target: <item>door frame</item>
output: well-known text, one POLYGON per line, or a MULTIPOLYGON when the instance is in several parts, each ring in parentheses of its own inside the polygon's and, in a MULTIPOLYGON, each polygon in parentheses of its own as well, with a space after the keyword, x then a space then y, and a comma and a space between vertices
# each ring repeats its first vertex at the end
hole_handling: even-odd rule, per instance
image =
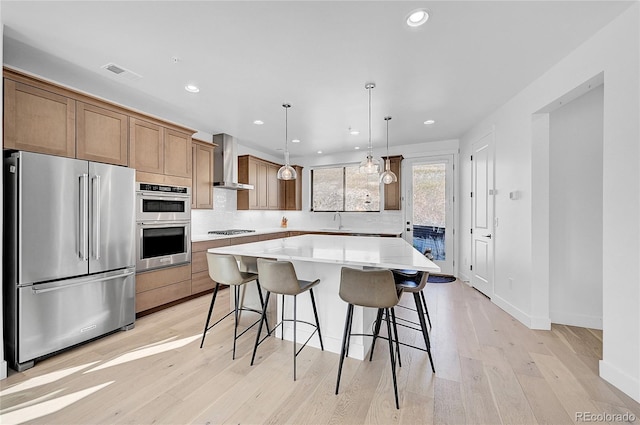
MULTIPOLYGON (((491 162, 490 168, 490 180, 488 187, 487 203, 491 203, 491 232, 492 236, 489 240, 491 254, 489 264, 486 265, 490 269, 491 279, 489 293, 485 295, 492 299, 494 295, 495 283, 495 250, 496 228, 495 203, 495 129, 493 126, 490 130, 475 139, 471 146, 472 155, 476 150, 475 148, 479 142, 489 137, 490 141, 488 156, 491 162)), ((471 205, 470 223, 470 228, 472 232, 475 226, 475 208, 473 194, 469 198, 471 205)), ((475 252, 474 234, 469 234, 470 246, 470 264, 474 266, 475 252)), ((469 157, 471 168, 470 179, 472 194, 475 187, 475 173, 473 160, 469 157)), ((474 277, 475 273, 471 269, 470 274, 470 285, 475 288, 474 281, 474 277)))
POLYGON ((445 247, 447 258, 450 258, 451 263, 450 270, 443 270, 442 273, 457 276, 457 265, 456 260, 457 256, 456 233, 457 218, 456 203, 455 204, 457 190, 456 179, 456 168, 458 157, 457 153, 449 152, 442 152, 437 154, 415 157, 410 157, 406 158, 402 161, 403 201, 404 199, 403 229, 402 238, 409 243, 413 244, 412 240, 409 241, 408 233, 411 232, 411 240, 413 235, 412 227, 413 225, 413 217, 408 215, 413 213, 412 197, 413 193, 413 183, 412 169, 414 164, 423 164, 447 162, 450 166, 448 167, 445 179, 448 179, 445 191, 445 196, 448 203, 446 223, 445 226, 445 247), (450 246, 446 245, 448 241, 450 246))

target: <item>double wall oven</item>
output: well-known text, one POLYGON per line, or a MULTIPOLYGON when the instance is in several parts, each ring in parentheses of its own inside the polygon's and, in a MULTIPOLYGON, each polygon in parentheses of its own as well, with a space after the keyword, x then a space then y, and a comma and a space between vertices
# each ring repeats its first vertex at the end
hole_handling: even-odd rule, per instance
POLYGON ((136 216, 137 226, 136 249, 136 263, 137 271, 144 271, 187 263, 191 261, 190 212, 191 198, 190 189, 186 187, 171 186, 145 183, 137 183, 136 200, 136 216))

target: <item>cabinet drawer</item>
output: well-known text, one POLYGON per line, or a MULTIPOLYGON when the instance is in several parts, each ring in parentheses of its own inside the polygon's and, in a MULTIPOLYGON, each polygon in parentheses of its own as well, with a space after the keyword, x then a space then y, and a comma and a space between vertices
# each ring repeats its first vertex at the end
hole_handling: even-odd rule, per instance
POLYGON ((256 242, 260 241, 260 237, 256 235, 257 236, 248 236, 233 238, 230 239, 230 245, 235 245, 249 243, 256 242))
POLYGON ((279 232, 275 233, 271 233, 262 235, 259 236, 259 240, 261 241, 274 239, 285 238, 289 236, 289 232, 279 232))
POLYGON ((136 293, 139 294, 144 292, 187 280, 191 279, 191 263, 183 266, 174 267, 136 274, 136 293))
POLYGON ((207 256, 206 258, 207 251, 193 252, 192 250, 192 274, 204 271, 208 271, 207 256))
POLYGON ((192 290, 192 294, 197 294, 215 288, 216 283, 211 279, 207 269, 207 271, 200 272, 192 274, 192 284, 191 288, 192 290))
POLYGON ((221 239, 205 241, 195 242, 192 243, 192 252, 196 252, 205 251, 211 248, 223 247, 224 246, 229 246, 229 239, 227 238, 225 239, 221 239))
POLYGON ((150 290, 136 294, 136 313, 142 312, 161 305, 187 297, 191 295, 191 280, 188 280, 176 283, 150 290))

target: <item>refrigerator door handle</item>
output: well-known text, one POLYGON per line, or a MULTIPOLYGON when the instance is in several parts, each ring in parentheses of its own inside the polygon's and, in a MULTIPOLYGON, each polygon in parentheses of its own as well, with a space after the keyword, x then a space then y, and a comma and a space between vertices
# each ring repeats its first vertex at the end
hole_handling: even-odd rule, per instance
POLYGON ((111 275, 102 277, 90 276, 71 280, 69 283, 62 285, 57 284, 54 286, 43 288, 39 288, 33 287, 32 290, 33 294, 40 294, 49 292, 68 288, 86 284, 87 283, 95 281, 103 282, 112 280, 119 279, 130 276, 135 274, 135 270, 131 269, 127 269, 119 273, 111 275))
POLYGON ((92 204, 93 212, 92 218, 93 232, 93 241, 94 245, 93 252, 94 257, 96 260, 100 259, 100 211, 101 207, 100 202, 100 192, 101 184, 100 175, 95 175, 92 180, 93 186, 93 206, 92 204))
POLYGON ((79 226, 80 228, 78 233, 79 256, 84 261, 88 260, 86 243, 87 245, 88 221, 87 201, 88 195, 88 174, 84 174, 80 175, 79 215, 79 226))

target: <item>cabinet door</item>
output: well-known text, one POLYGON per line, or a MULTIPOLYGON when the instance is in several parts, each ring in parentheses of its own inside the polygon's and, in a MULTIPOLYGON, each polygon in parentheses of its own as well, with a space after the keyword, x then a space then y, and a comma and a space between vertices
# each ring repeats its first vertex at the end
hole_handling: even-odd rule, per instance
POLYGON ((128 117, 120 113, 82 102, 77 102, 77 158, 119 165, 128 166, 128 117))
POLYGON ((285 210, 302 210, 302 167, 297 165, 292 166, 296 171, 298 177, 294 180, 283 180, 279 181, 279 189, 280 209, 285 210))
POLYGON ((280 166, 269 164, 267 164, 266 177, 267 207, 265 208, 275 210, 279 209, 279 186, 277 176, 277 172, 280 166))
POLYGON ((134 118, 130 118, 129 125, 130 144, 129 148, 130 166, 140 171, 159 174, 163 174, 164 170, 164 137, 163 128, 158 125, 134 118))
POLYGON ((268 209, 268 191, 267 187, 268 169, 268 165, 263 162, 256 162, 257 178, 256 184, 255 188, 257 196, 257 209, 268 209))
POLYGON ((190 178, 192 177, 192 145, 191 135, 170 129, 164 129, 164 174, 190 178))
POLYGON ((4 83, 4 147, 9 148, 75 158, 75 112, 76 102, 64 96, 10 80, 5 78, 4 83))
POLYGON ((200 144, 193 144, 193 162, 192 203, 194 204, 193 199, 195 199, 195 207, 192 205, 192 208, 207 209, 213 209, 213 161, 214 147, 200 144))
POLYGON ((400 156, 393 156, 389 157, 390 163, 390 169, 397 177, 397 182, 386 185, 384 185, 384 210, 401 210, 401 196, 400 192, 401 182, 401 162, 403 158, 400 154, 400 156))

